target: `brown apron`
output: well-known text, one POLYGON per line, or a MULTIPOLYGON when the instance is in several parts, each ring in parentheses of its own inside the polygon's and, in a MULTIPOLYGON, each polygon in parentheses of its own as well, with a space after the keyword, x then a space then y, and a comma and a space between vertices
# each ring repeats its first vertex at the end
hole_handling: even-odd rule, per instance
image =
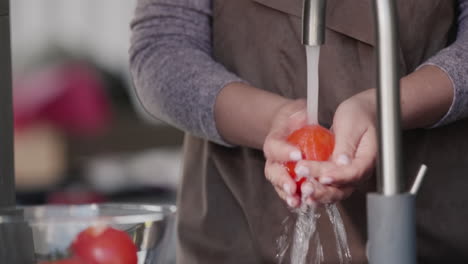
MULTIPOLYGON (((286 217, 292 215, 284 203, 279 199, 272 186, 264 177, 264 158, 261 151, 242 147, 227 148, 193 136, 186 135, 184 176, 179 199, 179 218, 178 225, 179 245, 178 264, 197 263, 209 264, 214 263, 275 263, 276 241, 283 229, 282 222, 286 217)), ((300 40, 302 0, 213 0, 214 57, 229 69, 257 87, 291 98, 306 97, 306 73, 305 52, 300 40)), ((462 121, 445 127, 429 130, 407 131, 404 136, 406 172, 408 182, 412 180, 419 165, 424 161, 430 168, 417 200, 418 247, 419 263, 457 263, 468 262, 468 232, 464 224, 468 222, 467 198, 465 194, 468 184, 468 122, 462 121)), ((326 44, 322 47, 320 66, 320 121, 323 126, 330 126, 335 109, 342 101, 359 92, 375 86, 374 34, 372 0, 328 0, 326 44)), ((447 45, 448 36, 453 26, 455 1, 443 0, 399 0, 401 47, 400 53, 402 74, 408 74, 429 57, 447 45)), ((366 233, 365 188, 339 205, 345 223, 354 263, 366 263, 365 251, 366 233)), ((326 221, 321 221, 319 228, 324 247, 331 249, 325 253, 326 263, 338 263, 332 229, 326 221)))

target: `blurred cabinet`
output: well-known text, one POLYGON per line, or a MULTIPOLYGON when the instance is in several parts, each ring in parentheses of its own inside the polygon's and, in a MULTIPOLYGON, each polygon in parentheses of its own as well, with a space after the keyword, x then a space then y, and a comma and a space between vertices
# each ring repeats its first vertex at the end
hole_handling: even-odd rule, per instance
POLYGON ((70 52, 91 57, 103 66, 117 72, 126 73, 128 68, 128 52, 130 36, 130 24, 136 4, 136 0, 16 0, 12 0, 11 5, 13 56, 16 69, 20 70, 48 49, 55 47, 63 48, 70 52))
MULTIPOLYGON (((12 42, 12 53, 15 76, 19 78, 25 73, 39 69, 45 69, 50 62, 46 57, 55 53, 61 56, 61 52, 74 59, 86 61, 119 79, 119 84, 125 82, 124 87, 117 88, 117 83, 109 83, 106 87, 110 91, 125 90, 134 106, 138 106, 131 88, 128 60, 128 52, 130 44, 130 26, 137 0, 11 0, 12 42)), ((90 137, 64 135, 63 138, 53 133, 41 130, 34 134, 39 143, 48 143, 49 153, 56 153, 48 156, 58 168, 65 171, 60 177, 81 179, 86 176, 83 169, 89 161, 105 156, 134 155, 153 149, 180 149, 183 141, 183 133, 160 122, 144 122, 150 119, 140 108, 132 109, 117 102, 115 97, 111 96, 115 107, 112 123, 107 131, 90 137), (145 121, 138 118, 134 110, 141 116, 146 117, 145 121), (59 167, 59 161, 66 164, 59 167)), ((28 153, 32 141, 23 140, 24 151, 20 153, 25 161, 41 154, 28 153)), ((24 177, 24 186, 36 183, 30 178, 24 177)), ((61 182, 57 178, 47 181, 43 178, 42 182, 61 182)), ((36 148, 43 153, 47 150, 44 146, 36 148)), ((40 87, 42 95, 46 87, 40 87)), ((37 174, 29 173, 33 177, 38 178, 37 174)), ((45 164, 38 159, 39 166, 45 164)))

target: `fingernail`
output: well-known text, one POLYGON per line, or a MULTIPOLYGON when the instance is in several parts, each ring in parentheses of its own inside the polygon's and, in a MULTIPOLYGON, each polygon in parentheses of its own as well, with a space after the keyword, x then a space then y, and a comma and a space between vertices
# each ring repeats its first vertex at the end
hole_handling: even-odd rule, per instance
POLYGON ((286 183, 283 185, 284 192, 285 191, 288 195, 292 195, 293 194, 292 192, 292 188, 290 184, 286 183))
POLYGON ((288 197, 287 200, 287 204, 291 207, 295 207, 296 205, 296 199, 292 197, 288 197))
POLYGON ((298 166, 295 168, 295 172, 297 176, 302 177, 308 177, 310 172, 308 168, 304 166, 298 166))
POLYGON ((345 154, 342 154, 338 156, 337 161, 336 161, 338 165, 348 165, 350 164, 350 160, 349 156, 345 154))
POLYGON ((324 177, 320 178, 319 182, 323 184, 331 184, 333 181, 333 179, 329 177, 324 177))
POLYGON ((316 206, 316 202, 310 198, 309 197, 306 201, 306 204, 310 206, 316 206))
POLYGON ((314 187, 310 183, 306 183, 304 184, 303 184, 301 189, 304 196, 308 196, 312 195, 314 191, 314 187))
POLYGON ((293 161, 298 161, 302 159, 302 155, 301 152, 296 150, 297 151, 292 151, 289 156, 291 157, 289 158, 293 161))

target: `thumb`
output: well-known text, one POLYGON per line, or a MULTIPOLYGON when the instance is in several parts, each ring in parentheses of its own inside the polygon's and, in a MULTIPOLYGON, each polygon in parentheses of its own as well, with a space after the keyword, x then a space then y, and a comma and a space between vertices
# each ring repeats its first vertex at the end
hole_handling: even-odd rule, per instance
POLYGON ((363 134, 358 131, 350 124, 343 126, 334 126, 332 129, 335 135, 335 145, 334 150, 332 155, 332 159, 337 165, 342 166, 351 164, 351 160, 354 159, 357 147, 361 138, 363 134))

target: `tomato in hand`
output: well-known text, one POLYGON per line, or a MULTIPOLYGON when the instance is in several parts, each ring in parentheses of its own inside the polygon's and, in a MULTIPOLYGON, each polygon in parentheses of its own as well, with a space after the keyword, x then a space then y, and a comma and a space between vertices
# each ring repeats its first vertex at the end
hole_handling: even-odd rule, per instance
POLYGON ((72 252, 78 257, 86 262, 86 264, 137 264, 137 248, 127 233, 110 227, 90 227, 79 234, 71 245, 72 252))
MULTIPOLYGON (((335 145, 334 135, 328 130, 318 125, 307 125, 295 131, 288 136, 287 141, 293 145, 298 146, 302 154, 302 158, 306 160, 320 161, 324 161, 328 160, 332 153, 335 145)), ((289 174, 296 181, 297 187, 297 194, 301 196, 301 186, 307 180, 304 178, 298 178, 295 172, 296 162, 287 162, 285 165, 289 174)))

